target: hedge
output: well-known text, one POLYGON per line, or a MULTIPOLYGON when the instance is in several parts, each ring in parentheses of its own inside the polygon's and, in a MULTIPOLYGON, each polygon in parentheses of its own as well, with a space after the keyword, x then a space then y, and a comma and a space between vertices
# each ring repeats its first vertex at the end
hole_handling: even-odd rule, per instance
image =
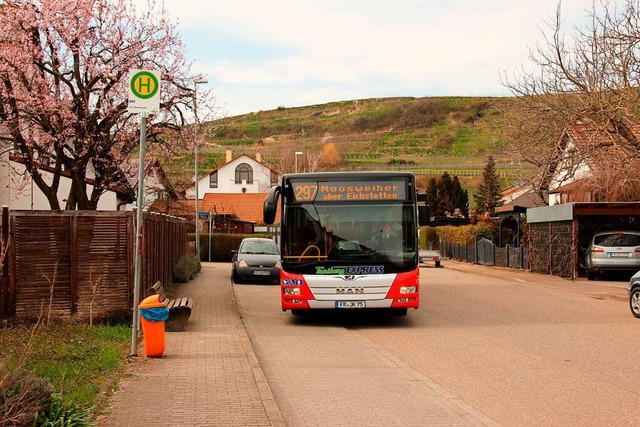
MULTIPOLYGON (((231 251, 238 249, 241 241, 247 237, 258 237, 271 238, 272 236, 267 233, 242 234, 213 233, 211 236, 211 262, 230 262, 232 257, 231 251)), ((200 233, 200 257, 201 261, 209 261, 209 238, 210 234, 206 233, 200 233)), ((188 236, 188 240, 195 241, 195 233, 190 233, 188 236)))

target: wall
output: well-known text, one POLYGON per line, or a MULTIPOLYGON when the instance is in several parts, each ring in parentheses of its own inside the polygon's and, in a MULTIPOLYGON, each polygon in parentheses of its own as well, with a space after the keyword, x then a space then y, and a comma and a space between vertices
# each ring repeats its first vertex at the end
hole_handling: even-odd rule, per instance
MULTIPOLYGON (((50 204, 45 196, 35 184, 32 185, 32 181, 30 177, 25 175, 26 168, 22 164, 15 162, 11 162, 10 182, 9 187, 8 204, 12 210, 50 210, 50 204)), ((98 203, 98 210, 117 210, 117 201, 116 193, 108 190, 100 199, 98 203)), ((58 199, 63 210, 71 186, 71 180, 66 177, 61 177, 58 192, 58 199)), ((40 170, 45 181, 49 184, 53 181, 53 174, 44 170, 40 170)), ((92 191, 93 186, 87 185, 88 192, 92 191)), ((2 173, 2 169, 0 169, 0 174, 2 173)))
POLYGON ((585 161, 582 159, 578 165, 573 165, 573 157, 572 150, 575 150, 575 144, 570 141, 568 143, 557 171, 552 178, 549 187, 549 206, 557 205, 562 203, 560 194, 554 193, 554 190, 558 188, 569 184, 590 175, 591 173, 591 169, 585 161))
MULTIPOLYGON (((209 174, 199 178, 198 185, 199 198, 203 199, 205 193, 243 193, 242 189, 245 188, 247 193, 267 193, 271 185, 271 169, 248 156, 243 155, 218 168, 218 184, 217 188, 211 188, 209 174), (244 185, 235 183, 235 168, 242 163, 248 163, 253 169, 253 183, 244 185)), ((192 187, 185 192, 189 198, 193 197, 196 190, 192 187)))
POLYGON ((529 248, 528 255, 530 271, 536 273, 546 274, 569 278, 572 278, 574 271, 574 258, 577 248, 574 248, 573 238, 574 234, 573 229, 573 221, 556 221, 554 222, 541 222, 529 224, 528 242, 529 248))
POLYGON ((9 151, 0 150, 0 206, 8 206, 10 199, 10 175, 9 158, 9 151))

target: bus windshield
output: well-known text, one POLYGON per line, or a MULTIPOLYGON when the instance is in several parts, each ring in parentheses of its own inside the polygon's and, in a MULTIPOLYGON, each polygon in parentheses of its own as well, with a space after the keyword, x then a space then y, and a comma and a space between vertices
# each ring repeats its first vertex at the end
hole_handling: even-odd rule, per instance
POLYGON ((416 235, 417 231, 415 206, 408 202, 346 203, 326 203, 304 202, 286 205, 283 224, 283 268, 299 272, 312 271, 319 266, 364 265, 387 265, 386 271, 407 271, 415 268, 417 255, 416 244, 416 235))

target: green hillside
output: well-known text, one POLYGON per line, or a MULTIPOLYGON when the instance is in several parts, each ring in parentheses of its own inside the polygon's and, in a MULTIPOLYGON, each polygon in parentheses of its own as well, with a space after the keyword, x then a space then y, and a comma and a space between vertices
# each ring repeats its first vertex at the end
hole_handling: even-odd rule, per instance
MULTIPOLYGON (((506 143, 500 136, 502 112, 509 104, 509 98, 457 97, 432 97, 426 98, 383 98, 336 102, 326 104, 292 108, 280 107, 276 109, 227 118, 202 124, 200 128, 205 142, 200 151, 200 171, 206 172, 220 166, 224 160, 226 150, 231 148, 233 156, 247 154, 254 157, 259 153, 263 162, 281 172, 293 172, 294 152, 301 151, 308 157, 300 158, 299 170, 304 170, 316 159, 315 170, 407 170, 415 172, 423 183, 431 176, 439 176, 445 171, 458 176, 466 187, 472 189, 476 186, 487 155, 491 153, 496 159, 497 168, 506 185, 525 172, 516 167, 503 153, 506 143), (320 155, 328 144, 333 144, 335 156, 320 155)), ((185 181, 191 180, 193 175, 193 156, 190 152, 162 161, 172 177, 185 181)))

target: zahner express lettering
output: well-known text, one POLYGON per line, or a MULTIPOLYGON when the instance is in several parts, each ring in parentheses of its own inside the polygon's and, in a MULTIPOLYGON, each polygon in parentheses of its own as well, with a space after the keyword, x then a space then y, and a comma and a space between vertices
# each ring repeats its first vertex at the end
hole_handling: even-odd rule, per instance
POLYGON ((384 266, 346 266, 345 269, 347 275, 370 274, 384 274, 384 266))

